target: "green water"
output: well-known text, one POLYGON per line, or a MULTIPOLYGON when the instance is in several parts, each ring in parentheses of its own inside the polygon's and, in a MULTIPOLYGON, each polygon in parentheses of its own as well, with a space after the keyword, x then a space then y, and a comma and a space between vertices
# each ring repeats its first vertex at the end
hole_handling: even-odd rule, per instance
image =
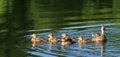
POLYGON ((103 25, 107 28, 106 29, 105 34, 108 40, 106 44, 105 45, 105 51, 102 56, 107 57, 119 57, 120 51, 119 45, 120 37, 120 7, 119 5, 120 1, 118 0, 15 0, 17 1, 11 0, 0 0, 0 57, 49 57, 55 57, 59 56, 70 57, 101 57, 100 46, 101 45, 95 45, 92 43, 85 45, 84 44, 82 48, 78 47, 78 44, 69 45, 64 48, 64 50, 61 49, 61 45, 59 44, 61 43, 52 45, 53 46, 48 45, 48 43, 38 44, 37 45, 33 50, 31 47, 31 43, 30 38, 31 40, 31 34, 36 33, 37 33, 38 37, 43 37, 46 39, 47 39, 47 35, 52 32, 53 33, 58 37, 61 37, 61 33, 64 32, 65 32, 70 36, 77 38, 80 36, 82 36, 88 39, 91 39, 91 35, 95 32, 100 32, 100 26, 103 25))

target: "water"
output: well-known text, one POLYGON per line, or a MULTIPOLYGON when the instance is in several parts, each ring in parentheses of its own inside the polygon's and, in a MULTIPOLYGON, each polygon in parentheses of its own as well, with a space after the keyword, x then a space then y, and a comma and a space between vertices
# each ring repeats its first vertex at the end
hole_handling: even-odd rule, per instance
POLYGON ((66 0, 59 0, 61 1, 53 0, 29 0, 31 1, 24 0, 26 1, 19 0, 15 1, 7 0, 1 0, 0 4, 0 46, 0 56, 3 57, 120 57, 120 45, 119 40, 120 42, 120 35, 119 37, 120 31, 120 19, 119 14, 120 16, 119 9, 119 3, 120 1, 111 0, 107 1, 109 0, 86 0, 88 1, 82 0, 69 0, 69 2, 66 0), (31 36, 34 33, 36 33, 38 37, 42 37, 45 39, 47 39, 48 34, 52 32, 53 33, 58 37, 60 38, 62 33, 64 32, 68 34, 69 36, 77 38, 80 36, 82 36, 86 39, 92 39, 91 36, 94 32, 99 32, 100 34, 100 26, 101 26, 104 25, 106 29, 105 32, 105 34, 108 40, 105 44, 105 45, 90 43, 88 44, 78 45, 78 43, 73 44, 65 46, 64 48, 61 47, 61 43, 54 44, 52 45, 47 42, 35 45, 37 46, 33 48, 32 49, 31 36), (104 45, 105 49, 100 48, 104 45), (104 49, 104 53, 103 51, 104 49))

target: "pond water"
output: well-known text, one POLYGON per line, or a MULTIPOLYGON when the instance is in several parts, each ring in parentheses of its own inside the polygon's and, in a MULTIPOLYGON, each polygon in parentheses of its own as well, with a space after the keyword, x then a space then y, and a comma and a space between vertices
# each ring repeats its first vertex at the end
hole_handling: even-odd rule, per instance
POLYGON ((68 0, 59 0, 61 1, 53 0, 45 0, 47 1, 41 0, 35 0, 25 1, 19 0, 15 2, 13 0, 13 5, 15 6, 8 6, 12 4, 10 3, 6 3, 11 1, 4 1, 0 0, 5 3, 6 7, 4 8, 1 7, 1 11, 0 16, 1 16, 0 21, 0 27, 1 25, 0 32, 0 37, 1 35, 0 42, 1 46, 0 47, 0 56, 3 57, 119 57, 120 55, 120 30, 120 19, 119 15, 120 15, 119 7, 119 3, 120 1, 108 0, 90 0, 86 1, 82 0, 68 0), (67 45, 63 48, 61 47, 61 43, 53 44, 52 45, 47 42, 43 43, 38 43, 33 49, 32 46, 31 40, 32 36, 30 36, 34 33, 36 33, 38 37, 42 37, 45 39, 47 39, 49 33, 53 32, 55 36, 60 38, 62 33, 64 32, 68 34, 69 36, 77 38, 80 36, 82 36, 86 39, 92 39, 92 34, 95 32, 99 32, 100 34, 100 28, 103 24, 105 27, 105 34, 108 40, 107 41, 105 44, 105 45, 98 44, 92 43, 80 45, 78 45, 78 43, 67 45), (103 46, 106 48, 104 49, 100 48, 103 46), (23 3, 22 5, 20 4, 23 3))
MULTIPOLYGON (((103 56, 108 57, 118 57, 120 56, 119 52, 120 50, 119 46, 120 47, 119 45, 120 43, 119 44, 120 38, 119 40, 120 36, 119 35, 120 31, 119 27, 120 23, 118 22, 114 22, 115 18, 114 20, 109 20, 109 18, 104 20, 101 20, 97 21, 99 20, 86 21, 80 22, 82 21, 77 20, 77 22, 71 21, 69 23, 70 26, 59 28, 58 28, 57 32, 56 30, 54 33, 54 29, 54 28, 43 29, 42 31, 42 29, 38 30, 29 30, 26 32, 37 33, 38 37, 45 37, 43 38, 47 39, 47 35, 52 32, 56 35, 54 36, 61 37, 61 35, 64 31, 65 32, 70 36, 77 38, 80 36, 82 36, 86 38, 87 39, 91 39, 91 35, 95 32, 99 32, 100 30, 100 26, 104 25, 106 28, 105 34, 108 40, 106 44, 105 42, 105 47, 104 52, 101 52, 101 45, 97 45, 93 43, 87 44, 83 44, 82 47, 79 47, 78 43, 73 44, 65 46, 63 50, 61 47, 61 44, 59 43, 51 45, 47 43, 39 44, 38 43, 34 49, 30 48, 32 47, 30 45, 27 50, 24 52, 28 52, 26 53, 38 56, 47 56, 45 57, 49 56, 53 57, 60 56, 77 57, 99 57, 103 56), (89 24, 87 25, 80 25, 82 24, 89 24), (46 32, 41 32, 44 31, 46 32), (103 22, 105 23, 102 23, 103 22)), ((24 36, 26 36, 26 38, 31 39, 31 34, 29 34, 24 36)))

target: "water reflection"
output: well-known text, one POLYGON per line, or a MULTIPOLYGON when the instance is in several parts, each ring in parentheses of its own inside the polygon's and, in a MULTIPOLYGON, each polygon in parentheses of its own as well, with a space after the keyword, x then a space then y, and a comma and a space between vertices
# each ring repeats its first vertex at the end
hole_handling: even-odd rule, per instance
POLYGON ((105 43, 101 43, 101 52, 100 50, 101 54, 100 54, 102 57, 105 51, 105 43))
POLYGON ((100 56, 103 56, 105 51, 105 46, 106 42, 98 42, 94 44, 97 46, 101 45, 100 46, 100 56))
POLYGON ((48 43, 49 46, 48 51, 50 51, 51 53, 51 51, 53 47, 52 48, 52 43, 48 43))

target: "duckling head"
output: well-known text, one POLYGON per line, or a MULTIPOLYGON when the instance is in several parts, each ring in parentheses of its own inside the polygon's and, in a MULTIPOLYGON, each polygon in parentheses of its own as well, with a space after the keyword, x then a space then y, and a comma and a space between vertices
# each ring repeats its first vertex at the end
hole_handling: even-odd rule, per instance
POLYGON ((62 33, 62 35, 61 35, 63 38, 67 36, 67 34, 66 33, 62 33))
POLYGON ((53 33, 51 33, 47 36, 50 38, 52 38, 54 36, 53 33))
POLYGON ((33 33, 35 34, 32 34, 32 37, 35 38, 37 37, 37 34, 33 33))
POLYGON ((81 36, 77 39, 81 41, 83 40, 83 37, 81 36))

